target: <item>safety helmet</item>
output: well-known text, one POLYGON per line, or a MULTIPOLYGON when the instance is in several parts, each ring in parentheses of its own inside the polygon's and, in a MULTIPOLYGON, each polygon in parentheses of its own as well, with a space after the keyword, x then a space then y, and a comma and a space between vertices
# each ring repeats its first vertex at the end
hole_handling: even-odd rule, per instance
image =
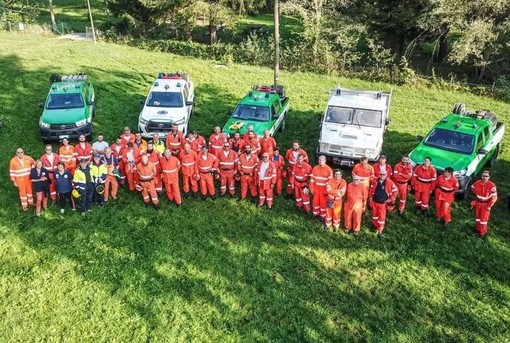
POLYGON ((97 185, 95 190, 96 190, 97 193, 101 195, 104 194, 105 189, 103 185, 97 185))
POLYGON ((72 194, 73 197, 77 199, 81 196, 79 191, 77 189, 73 189, 72 194))

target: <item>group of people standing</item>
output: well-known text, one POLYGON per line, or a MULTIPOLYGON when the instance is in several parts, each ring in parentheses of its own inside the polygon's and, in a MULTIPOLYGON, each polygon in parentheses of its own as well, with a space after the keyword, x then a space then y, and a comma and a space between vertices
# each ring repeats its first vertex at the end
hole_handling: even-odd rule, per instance
MULTIPOLYGON (((307 154, 296 140, 283 156, 269 130, 259 138, 250 125, 243 135, 238 132, 228 138, 217 125, 207 141, 195 131, 190 131, 186 138, 174 124, 164 142, 156 132, 150 141, 144 140, 140 133, 133 134, 128 126, 110 147, 101 133, 92 145, 82 135, 74 147, 65 137, 57 154, 53 152, 51 145, 46 145, 44 153, 36 162, 19 148, 10 163, 11 179, 19 191, 22 208, 26 210, 34 203, 33 192, 36 193, 36 216, 48 207, 48 197, 55 202, 59 199, 61 213, 64 214, 67 202, 74 209, 73 191, 79 201, 79 210, 84 217, 94 203, 102 205, 110 199, 117 199, 119 185, 125 184, 129 190, 140 192, 145 203, 159 210, 159 193, 164 191, 169 201, 181 206, 183 197, 198 198, 199 192, 203 200, 216 198, 215 180, 219 180, 219 195, 235 197, 237 184, 240 189, 240 200, 246 199, 249 194, 258 205, 273 208, 274 196, 283 194, 283 180, 287 179, 286 198, 295 198, 296 206, 324 223, 326 228, 338 231, 343 213, 345 232, 359 235, 362 217, 368 206, 371 210, 372 221, 371 228, 381 237, 385 228, 387 212, 397 208, 398 214, 404 214, 408 192, 414 188, 416 212, 428 217, 430 195, 434 192, 436 219, 447 227, 451 221, 451 206, 459 186, 452 169, 447 167, 439 177, 429 158, 413 169, 407 155, 393 168, 386 161, 386 155, 381 155, 377 163, 370 165, 366 156, 352 169, 352 182, 347 184, 340 169, 333 170, 327 165, 325 156, 319 156, 317 165, 311 168, 307 154)), ((476 198, 471 204, 475 211, 476 229, 482 238, 486 235, 490 210, 497 200, 496 186, 489 180, 489 171, 484 171, 481 179, 470 187, 476 198)))

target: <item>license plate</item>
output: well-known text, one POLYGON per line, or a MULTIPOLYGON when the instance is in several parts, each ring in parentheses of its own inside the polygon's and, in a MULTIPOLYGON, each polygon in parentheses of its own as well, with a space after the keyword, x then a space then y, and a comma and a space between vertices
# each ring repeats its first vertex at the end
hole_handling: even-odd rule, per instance
POLYGON ((65 138, 69 139, 69 135, 59 135, 59 138, 60 140, 65 138))

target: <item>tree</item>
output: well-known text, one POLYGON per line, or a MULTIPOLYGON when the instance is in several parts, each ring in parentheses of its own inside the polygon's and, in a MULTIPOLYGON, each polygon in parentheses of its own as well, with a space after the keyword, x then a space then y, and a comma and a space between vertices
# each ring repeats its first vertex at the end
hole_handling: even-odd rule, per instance
POLYGON ((26 23, 31 23, 35 22, 40 12, 39 5, 38 1, 20 0, 0 0, 0 23, 17 23, 21 22, 26 23))
POLYGON ((56 19, 52 0, 48 0, 48 4, 50 15, 51 23, 53 27, 56 27, 56 19))

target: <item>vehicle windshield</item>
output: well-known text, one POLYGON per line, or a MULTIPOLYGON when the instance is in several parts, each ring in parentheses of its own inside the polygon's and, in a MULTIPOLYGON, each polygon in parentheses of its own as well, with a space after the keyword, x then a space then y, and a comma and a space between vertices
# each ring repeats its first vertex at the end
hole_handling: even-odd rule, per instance
POLYGON ((341 124, 355 125, 371 127, 378 127, 378 128, 382 126, 382 111, 351 108, 342 107, 334 106, 329 106, 326 114, 325 121, 330 123, 341 124))
POLYGON ((239 119, 247 120, 264 121, 268 121, 270 118, 270 112, 269 107, 265 106, 255 106, 239 104, 232 114, 232 118, 239 119))
POLYGON ((46 109, 63 109, 80 108, 84 107, 84 102, 81 93, 66 93, 64 94, 51 94, 48 98, 46 109))
POLYGON ((151 92, 148 97, 147 102, 147 106, 156 107, 183 107, 183 100, 182 96, 180 92, 151 92))
POLYGON ((436 128, 426 137, 423 143, 428 146, 434 147, 440 149, 463 154, 471 154, 473 150, 474 144, 474 136, 472 135, 438 128, 436 128))

